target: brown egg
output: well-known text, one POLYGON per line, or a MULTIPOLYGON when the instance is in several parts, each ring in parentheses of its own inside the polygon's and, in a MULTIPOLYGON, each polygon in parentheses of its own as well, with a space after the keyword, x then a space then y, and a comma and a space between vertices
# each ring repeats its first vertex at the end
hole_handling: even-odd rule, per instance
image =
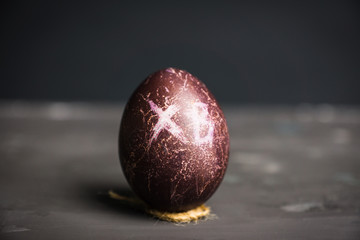
POLYGON ((173 68, 167 68, 150 75, 134 92, 127 104, 121 122, 119 138, 119 152, 121 165, 125 175, 131 187, 136 194, 151 207, 159 210, 175 212, 186 211, 204 203, 215 191, 223 179, 227 167, 229 154, 229 138, 227 124, 223 113, 214 97, 203 83, 186 71, 173 68))

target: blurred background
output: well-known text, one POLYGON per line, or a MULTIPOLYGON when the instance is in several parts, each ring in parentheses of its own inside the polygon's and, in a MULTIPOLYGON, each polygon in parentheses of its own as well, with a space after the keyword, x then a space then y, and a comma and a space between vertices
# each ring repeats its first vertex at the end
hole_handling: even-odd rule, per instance
POLYGON ((0 96, 1 100, 62 101, 126 101, 136 86, 148 75, 156 70, 170 66, 185 69, 203 81, 221 103, 246 104, 296 104, 301 103, 360 104, 359 84, 360 78, 360 4, 356 1, 300 1, 296 2, 244 1, 184 1, 180 2, 126 1, 10 1, 1 7, 1 79, 0 96))

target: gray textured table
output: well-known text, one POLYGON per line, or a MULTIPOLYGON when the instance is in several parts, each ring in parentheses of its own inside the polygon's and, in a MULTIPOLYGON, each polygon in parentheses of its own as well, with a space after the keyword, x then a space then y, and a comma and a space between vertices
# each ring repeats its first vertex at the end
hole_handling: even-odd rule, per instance
POLYGON ((0 106, 0 208, 1 239, 171 239, 239 239, 360 239, 360 108, 304 105, 293 107, 224 107, 230 129, 231 141, 230 163, 225 179, 216 193, 207 203, 218 218, 187 225, 178 225, 154 219, 139 211, 125 206, 106 197, 107 190, 112 189, 129 194, 129 188, 122 174, 117 154, 117 136, 123 105, 87 104, 39 104, 3 102, 0 106))

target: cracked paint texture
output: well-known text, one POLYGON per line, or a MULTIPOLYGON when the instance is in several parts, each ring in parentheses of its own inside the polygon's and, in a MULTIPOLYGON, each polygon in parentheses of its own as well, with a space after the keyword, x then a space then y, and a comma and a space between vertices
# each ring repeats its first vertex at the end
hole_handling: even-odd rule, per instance
POLYGON ((215 191, 219 185, 225 173, 229 155, 229 136, 225 118, 216 100, 203 83, 186 71, 173 68, 167 68, 150 75, 134 92, 125 109, 120 127, 119 142, 119 151, 121 164, 125 175, 135 193, 152 207, 160 210, 173 211, 185 211, 204 203, 215 191))

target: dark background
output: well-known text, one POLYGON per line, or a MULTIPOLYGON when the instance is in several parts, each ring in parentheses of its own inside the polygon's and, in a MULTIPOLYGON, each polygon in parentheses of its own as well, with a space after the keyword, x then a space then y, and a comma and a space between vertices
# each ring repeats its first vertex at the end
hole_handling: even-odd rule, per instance
POLYGON ((0 99, 74 101, 126 101, 136 86, 150 73, 161 68, 171 66, 185 69, 201 79, 222 103, 288 104, 301 103, 360 104, 359 88, 360 72, 360 9, 357 1, 343 1, 275 2, 259 1, 219 2, 155 2, 149 1, 138 2, 110 1, 63 2, 49 1, 13 1, 1 6, 1 80, 0 99))

